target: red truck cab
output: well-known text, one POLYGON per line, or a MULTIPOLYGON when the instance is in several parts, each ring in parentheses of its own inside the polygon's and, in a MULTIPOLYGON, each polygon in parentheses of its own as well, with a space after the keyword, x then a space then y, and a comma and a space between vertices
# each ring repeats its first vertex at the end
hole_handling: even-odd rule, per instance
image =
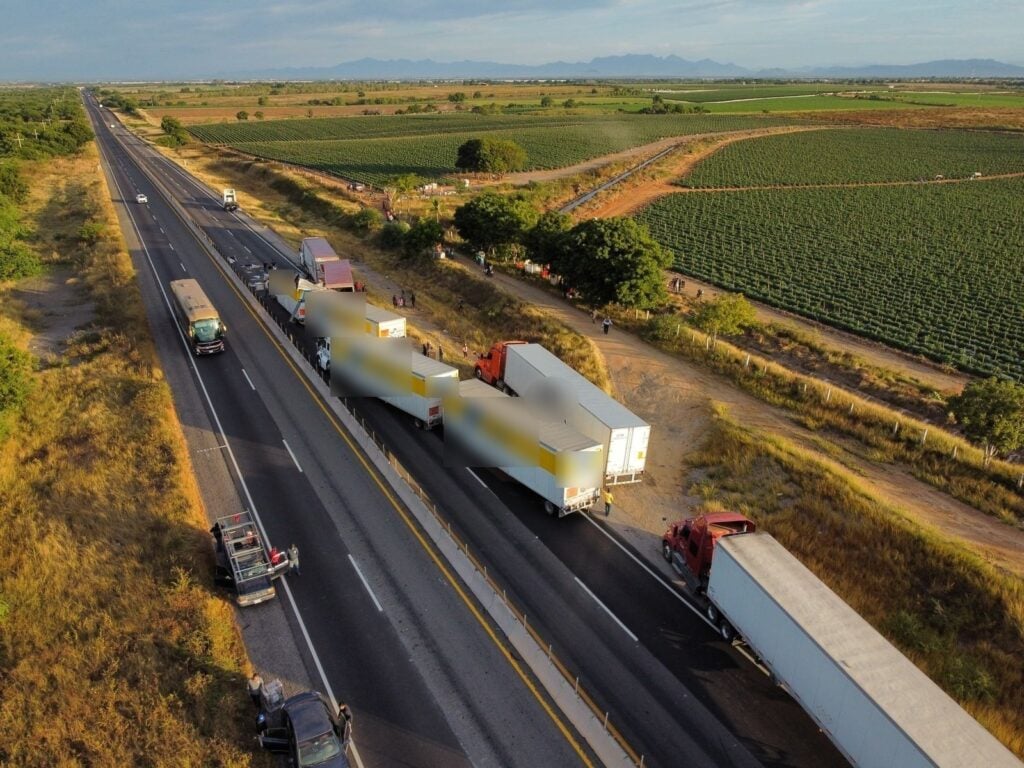
POLYGON ((755 532, 755 524, 743 515, 730 512, 717 512, 683 520, 670 526, 662 538, 662 552, 664 557, 697 594, 704 594, 708 584, 715 545, 718 539, 724 536, 755 532))
POLYGON ((479 356, 475 364, 475 375, 479 379, 501 391, 505 391, 505 385, 504 380, 505 376, 506 350, 508 346, 528 343, 523 341, 504 341, 495 343, 487 353, 479 356))

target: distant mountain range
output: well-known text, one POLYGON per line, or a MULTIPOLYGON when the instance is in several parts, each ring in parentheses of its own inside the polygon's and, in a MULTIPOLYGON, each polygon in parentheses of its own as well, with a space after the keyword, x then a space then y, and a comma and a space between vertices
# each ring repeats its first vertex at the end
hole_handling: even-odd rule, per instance
POLYGON ((1024 67, 988 59, 942 60, 906 65, 871 64, 859 66, 753 69, 707 59, 692 61, 673 55, 662 57, 638 54, 594 58, 586 62, 555 62, 537 65, 508 64, 486 61, 439 62, 428 59, 420 60, 364 58, 327 67, 304 67, 225 73, 220 76, 232 79, 330 79, 349 80, 418 79, 439 80, 476 78, 491 79, 684 78, 960 78, 1024 78, 1024 67))

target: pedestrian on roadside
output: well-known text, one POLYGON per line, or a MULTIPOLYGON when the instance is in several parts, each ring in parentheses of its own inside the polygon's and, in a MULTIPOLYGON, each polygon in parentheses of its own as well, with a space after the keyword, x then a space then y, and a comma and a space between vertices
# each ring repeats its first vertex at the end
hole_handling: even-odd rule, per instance
POLYGON ((463 356, 464 358, 468 357, 468 346, 465 342, 462 346, 462 350, 463 356))
POLYGON ((429 344, 425 342, 422 345, 422 353, 424 356, 428 356, 429 348, 429 344))
POLYGON ((592 324, 596 324, 598 316, 598 311, 595 307, 595 309, 593 309, 591 314, 592 324))
POLYGON ((611 319, 606 316, 602 322, 603 334, 608 335, 611 327, 613 323, 611 319))
POLYGON ((703 289, 699 288, 696 293, 696 297, 697 299, 701 299, 703 295, 703 289))
POLYGON ((613 505, 614 497, 607 487, 602 490, 602 498, 605 508, 605 517, 609 516, 613 505))
POLYGON ((410 306, 415 309, 415 293, 411 291, 410 292, 409 298, 410 306))
POLYGON ((301 575, 300 571, 299 556, 299 552, 297 546, 293 543, 288 550, 288 558, 291 565, 291 571, 297 576, 301 575))
POLYGON ((393 304, 393 305, 396 309, 398 306, 398 296, 393 294, 392 298, 393 304))
POLYGON ((403 297, 399 297, 398 301, 398 305, 400 308, 404 308, 406 303, 406 300, 404 296, 403 297))
POLYGON ((442 362, 443 358, 443 351, 439 344, 437 351, 437 360, 442 362))
POLYGON ((259 710, 261 707, 261 689, 263 681, 260 675, 254 669, 247 683, 247 689, 250 697, 255 707, 259 710))

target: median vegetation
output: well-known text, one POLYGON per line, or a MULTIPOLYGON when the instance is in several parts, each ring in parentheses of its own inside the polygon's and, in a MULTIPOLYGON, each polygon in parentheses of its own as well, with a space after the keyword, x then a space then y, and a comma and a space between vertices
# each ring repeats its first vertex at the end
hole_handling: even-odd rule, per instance
POLYGON ((50 346, 31 368, 18 364, 31 387, 14 400, 9 433, 0 445, 0 559, 0 763, 23 766, 82 765, 267 765, 263 756, 252 754, 251 708, 243 689, 248 668, 230 605, 211 593, 212 554, 202 510, 168 388, 157 363, 132 265, 124 250, 106 187, 97 175, 98 155, 91 145, 44 163, 25 163, 20 170, 27 187, 20 220, 34 233, 27 244, 46 270, 32 288, 48 292, 46 314, 32 311, 17 300, 19 283, 2 283, 4 360, 11 350, 23 362, 29 340, 50 346), (47 337, 45 331, 63 323, 70 304, 91 310, 71 324, 67 343, 47 337))

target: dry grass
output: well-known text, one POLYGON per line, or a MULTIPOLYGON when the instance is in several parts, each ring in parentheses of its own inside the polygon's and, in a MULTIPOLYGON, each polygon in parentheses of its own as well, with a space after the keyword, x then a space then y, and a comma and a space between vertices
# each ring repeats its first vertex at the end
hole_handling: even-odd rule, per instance
POLYGON ((975 107, 943 108, 934 109, 878 110, 844 111, 837 115, 835 111, 801 113, 800 118, 835 124, 838 120, 846 124, 917 128, 947 128, 1024 131, 1024 110, 1010 107, 980 109, 975 107))
POLYGON ((876 502, 865 490, 829 472, 809 454, 778 438, 745 430, 719 415, 703 449, 691 458, 694 479, 701 478, 691 492, 704 497, 711 508, 729 508, 749 515, 777 539, 1018 755, 1024 755, 1024 669, 1019 661, 1024 653, 1024 586, 1019 579, 1008 576, 876 502))
POLYGON ((98 311, 94 325, 69 343, 64 362, 36 373, 36 385, 16 432, 0 453, 0 548, 5 566, 0 575, 0 763, 29 766, 76 765, 266 765, 265 758, 251 753, 250 709, 243 689, 247 664, 230 606, 209 593, 211 558, 205 521, 167 386, 162 382, 129 258, 124 251, 106 189, 96 175, 97 155, 92 147, 79 158, 52 161, 31 170, 37 195, 29 215, 36 222, 42 256, 70 262, 81 274, 98 311), (91 247, 73 241, 73 234, 87 220, 103 223, 106 233, 91 247))

